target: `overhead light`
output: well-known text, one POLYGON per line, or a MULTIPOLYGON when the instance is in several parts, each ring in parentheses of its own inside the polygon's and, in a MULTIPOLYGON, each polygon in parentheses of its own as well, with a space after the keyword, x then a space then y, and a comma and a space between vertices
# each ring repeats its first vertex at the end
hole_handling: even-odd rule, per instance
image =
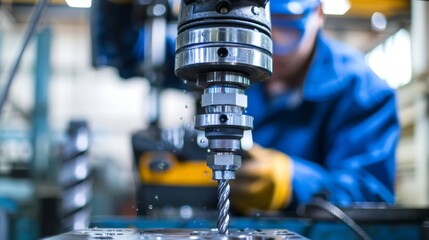
POLYGON ((372 29, 380 31, 385 30, 387 26, 387 20, 384 14, 383 14, 379 12, 376 12, 372 15, 371 20, 371 25, 372 29))
POLYGON ((66 0, 66 4, 67 3, 69 7, 78 8, 90 8, 91 6, 92 0, 66 0))
POLYGON ((322 2, 323 12, 328 15, 344 15, 351 7, 350 2, 347 0, 322 0, 322 2))

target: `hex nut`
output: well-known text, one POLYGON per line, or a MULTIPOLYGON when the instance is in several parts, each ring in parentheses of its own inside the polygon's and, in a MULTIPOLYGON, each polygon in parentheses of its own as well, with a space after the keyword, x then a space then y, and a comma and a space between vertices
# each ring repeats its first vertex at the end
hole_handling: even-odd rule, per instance
POLYGON ((245 94, 229 93, 206 93, 202 95, 201 102, 202 107, 205 107, 213 105, 228 105, 237 106, 245 108, 247 107, 247 97, 245 94))
POLYGON ((216 154, 212 155, 207 156, 207 164, 211 169, 216 170, 234 170, 240 167, 241 165, 241 157, 240 155, 230 154, 216 154))

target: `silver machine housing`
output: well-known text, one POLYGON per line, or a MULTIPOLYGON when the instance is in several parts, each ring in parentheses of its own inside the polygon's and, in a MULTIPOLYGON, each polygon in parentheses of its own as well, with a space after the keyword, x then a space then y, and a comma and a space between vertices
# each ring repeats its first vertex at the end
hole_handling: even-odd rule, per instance
POLYGON ((178 35, 176 42, 175 72, 177 76, 188 81, 194 82, 204 91, 201 97, 201 106, 205 109, 205 114, 195 116, 195 128, 204 131, 208 142, 209 154, 207 158, 207 164, 213 171, 213 180, 229 180, 235 178, 235 170, 241 166, 240 142, 244 132, 253 129, 253 117, 244 114, 247 106, 247 98, 245 91, 251 83, 264 80, 270 76, 272 71, 272 43, 270 29, 270 14, 267 0, 184 0, 181 4, 178 26, 178 35))

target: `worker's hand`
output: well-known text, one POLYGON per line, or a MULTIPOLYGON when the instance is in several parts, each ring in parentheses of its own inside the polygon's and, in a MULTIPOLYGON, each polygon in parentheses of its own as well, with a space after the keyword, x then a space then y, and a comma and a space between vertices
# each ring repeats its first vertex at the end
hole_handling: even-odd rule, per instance
POLYGON ((230 181, 231 187, 231 204, 234 209, 243 214, 248 214, 260 210, 271 211, 281 209, 288 205, 292 194, 292 161, 288 156, 276 150, 263 148, 255 144, 248 152, 250 158, 243 161, 242 165, 236 172, 236 180, 230 181))

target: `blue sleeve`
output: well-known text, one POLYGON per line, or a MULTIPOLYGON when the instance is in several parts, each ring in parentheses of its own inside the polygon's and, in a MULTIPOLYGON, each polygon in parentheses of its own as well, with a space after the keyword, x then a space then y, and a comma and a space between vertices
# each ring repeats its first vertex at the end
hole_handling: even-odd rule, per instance
POLYGON ((338 103, 326 127, 323 141, 324 157, 323 164, 317 164, 291 155, 294 163, 294 171, 293 186, 295 199, 299 202, 308 202, 315 193, 324 192, 329 192, 329 200, 342 206, 346 206, 356 202, 384 202, 394 204, 395 151, 400 131, 396 108, 395 94, 392 89, 372 87, 369 91, 367 86, 361 86, 350 92, 349 96, 343 97, 338 103), (358 89, 368 89, 362 92, 358 89))

